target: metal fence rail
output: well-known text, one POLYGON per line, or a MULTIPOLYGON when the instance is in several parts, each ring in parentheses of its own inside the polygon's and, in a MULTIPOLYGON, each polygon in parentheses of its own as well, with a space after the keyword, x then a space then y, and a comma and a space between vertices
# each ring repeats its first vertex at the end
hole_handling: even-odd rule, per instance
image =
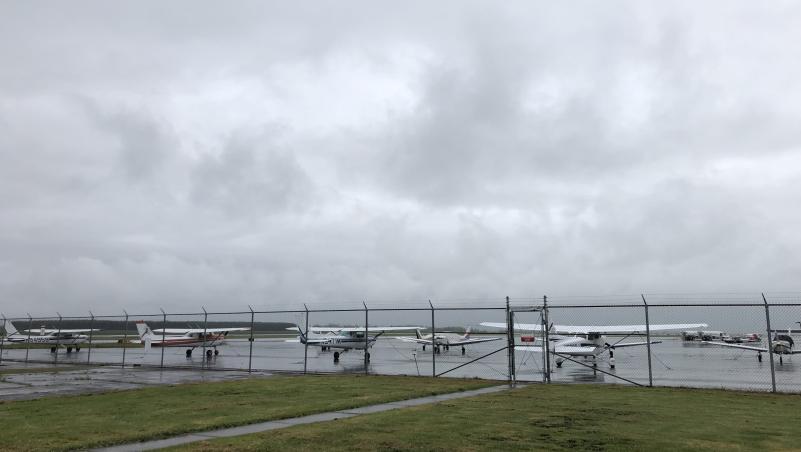
POLYGON ((782 296, 774 303, 764 293, 752 296, 722 296, 699 298, 683 296, 641 295, 617 298, 554 298, 504 299, 477 305, 439 304, 431 300, 412 306, 361 305, 352 307, 284 309, 226 311, 170 312, 161 309, 159 313, 73 316, 2 317, 3 334, 0 338, 0 364, 103 365, 259 372, 400 374, 440 377, 467 377, 506 380, 512 385, 519 381, 620 383, 647 386, 688 386, 733 388, 779 392, 801 392, 801 368, 792 363, 793 335, 801 332, 791 327, 801 323, 801 296, 782 296), (595 335, 590 331, 565 338, 553 325, 642 325, 641 329, 624 334, 595 335), (579 337, 599 345, 592 353, 587 349, 565 353, 558 342, 579 337), (651 331, 654 325, 708 323, 708 331, 651 331), (195 343, 168 347, 164 344, 181 344, 177 330, 195 328, 195 343), (136 329, 148 326, 151 340, 144 340, 136 329), (84 328, 85 335, 65 337, 61 333, 84 328), (392 331, 390 326, 415 326, 417 331, 392 331), (483 327, 482 322, 502 323, 506 328, 483 327), (238 332, 220 333, 222 327, 245 328, 238 332), (46 341, 50 334, 61 335, 59 342, 46 341), (470 344, 475 337, 491 340, 470 344), (223 333, 227 346, 220 345, 223 333))

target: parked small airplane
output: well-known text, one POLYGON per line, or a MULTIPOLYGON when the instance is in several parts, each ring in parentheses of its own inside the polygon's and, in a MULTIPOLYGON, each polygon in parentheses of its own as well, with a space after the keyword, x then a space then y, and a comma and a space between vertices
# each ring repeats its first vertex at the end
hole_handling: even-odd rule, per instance
MULTIPOLYGON (((773 338, 771 342, 772 347, 772 353, 779 355, 779 359, 780 365, 783 365, 783 355, 791 355, 801 353, 801 350, 794 350, 794 341, 790 334, 789 328, 787 334, 781 334, 777 333, 773 338)), ((771 350, 766 347, 759 347, 712 341, 704 341, 704 343, 733 348, 755 351, 757 352, 757 358, 759 362, 762 362, 762 353, 769 353, 771 350)))
MULTIPOLYGON (((549 341, 548 348, 549 352, 555 355, 557 367, 561 367, 566 357, 592 359, 593 367, 597 366, 597 358, 605 352, 609 351, 609 363, 611 368, 615 368, 614 350, 618 348, 646 345, 650 342, 620 342, 629 335, 646 332, 646 325, 628 325, 606 326, 591 325, 587 326, 565 325, 551 325, 549 332, 549 341), (616 343, 609 343, 605 334, 623 334, 628 335, 616 343), (555 334, 550 334, 551 330, 555 334)), ((651 332, 707 327, 707 324, 653 324, 649 326, 651 332)), ((543 329, 541 324, 515 324, 515 330, 536 331, 543 329)), ((515 350, 541 352, 543 347, 535 345, 531 346, 516 346, 515 350)), ((507 329, 507 323, 481 322, 481 325, 491 327, 507 329)), ((662 343, 652 339, 651 344, 662 343)))
MULTIPOLYGON (((388 331, 405 331, 418 329, 419 327, 372 326, 367 328, 358 327, 311 327, 307 330, 317 336, 311 337, 307 337, 299 326, 298 328, 300 342, 304 344, 321 347, 321 350, 330 349, 336 349, 345 352, 349 350, 364 350, 367 361, 370 361, 370 353, 366 350, 372 347, 378 337, 388 331), (321 336, 318 333, 329 333, 329 335, 321 336), (371 332, 377 332, 377 334, 370 335, 371 332)), ((335 351, 333 357, 335 363, 339 361, 340 355, 340 351, 335 351)))
MULTIPOLYGON (((55 354, 59 346, 64 346, 67 353, 72 353, 73 347, 76 352, 80 351, 80 345, 87 342, 89 338, 85 333, 92 331, 100 331, 96 329, 47 329, 43 326, 38 332, 38 336, 20 333, 14 326, 11 321, 6 320, 5 327, 7 336, 5 340, 9 342, 16 343, 47 344, 51 345, 50 352, 55 354)), ((25 333, 32 333, 38 330, 25 330, 25 333)))
MULTIPOLYGON (((306 337, 306 342, 310 345, 318 345, 321 347, 321 351, 325 351, 329 349, 325 344, 330 338, 337 336, 337 331, 338 331, 335 326, 321 334, 322 330, 315 331, 311 329, 306 337)), ((287 330, 294 331, 300 334, 302 330, 297 326, 287 328, 287 330)), ((300 336, 297 337, 299 338, 286 340, 285 342, 289 342, 296 343, 301 342, 300 336)))
POLYGON ((249 331, 249 328, 199 328, 167 329, 151 330, 144 321, 137 321, 136 324, 141 343, 145 344, 145 349, 148 350, 152 347, 183 347, 187 348, 186 353, 187 358, 191 357, 193 349, 199 347, 211 347, 205 352, 208 358, 219 353, 217 346, 223 344, 225 339, 230 332, 239 331, 249 331))
POLYGON ((434 345, 436 353, 440 353, 441 347, 448 351, 450 346, 461 346, 461 352, 463 356, 466 352, 465 346, 467 345, 498 340, 503 339, 499 337, 481 338, 470 338, 470 331, 469 327, 464 335, 453 333, 444 332, 438 333, 432 338, 432 334, 423 335, 420 329, 416 329, 416 338, 402 337, 396 338, 406 342, 412 342, 421 344, 424 351, 427 345, 434 345))

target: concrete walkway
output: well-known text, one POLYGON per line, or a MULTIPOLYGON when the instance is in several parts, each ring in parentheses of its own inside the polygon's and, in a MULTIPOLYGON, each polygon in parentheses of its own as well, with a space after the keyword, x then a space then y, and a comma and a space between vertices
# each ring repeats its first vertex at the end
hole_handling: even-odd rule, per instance
POLYGON ((107 448, 93 449, 97 451, 110 451, 117 452, 151 450, 218 438, 237 436, 291 427, 293 426, 348 418, 360 415, 374 413, 415 406, 503 391, 509 389, 508 385, 503 385, 473 390, 399 401, 338 411, 322 413, 301 417, 271 421, 223 429, 204 432, 193 433, 166 439, 120 445, 107 448))

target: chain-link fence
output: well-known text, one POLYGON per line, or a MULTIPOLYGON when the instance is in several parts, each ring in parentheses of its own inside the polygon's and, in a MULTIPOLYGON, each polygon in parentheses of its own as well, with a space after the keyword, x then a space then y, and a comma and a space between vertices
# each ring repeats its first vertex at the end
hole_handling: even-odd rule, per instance
POLYGON ((493 302, 403 302, 396 305, 363 303, 327 308, 256 309, 228 312, 169 313, 165 312, 138 314, 31 317, 1 317, 0 364, 25 365, 107 366, 306 373, 345 373, 479 378, 519 382, 578 382, 747 389, 780 392, 801 392, 801 362, 796 366, 791 356, 801 350, 794 342, 801 329, 801 297, 753 295, 701 296, 647 295, 607 298, 546 297, 497 300, 493 302))

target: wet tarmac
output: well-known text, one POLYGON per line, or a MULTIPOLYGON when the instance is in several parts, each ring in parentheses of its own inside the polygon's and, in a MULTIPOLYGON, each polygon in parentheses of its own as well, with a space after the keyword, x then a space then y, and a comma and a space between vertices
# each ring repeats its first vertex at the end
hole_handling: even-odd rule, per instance
MULTIPOLYGON (((154 369, 107 367, 96 367, 76 370, 65 366, 57 366, 36 364, 22 365, 4 362, 0 369, 5 371, 11 369, 17 372, 0 376, 0 400, 26 400, 58 395, 69 395, 106 392, 118 390, 135 389, 153 386, 210 381, 225 381, 242 379, 249 377, 248 373, 239 371, 203 372, 192 370, 166 369, 154 369), (33 373, 21 373, 28 369, 33 373), (46 368, 54 371, 43 372, 46 368)), ((265 373, 256 373, 249 376, 265 376, 270 375, 265 373)))
MULTIPOLYGON (((339 362, 334 362, 333 353, 310 346, 305 366, 309 372, 385 374, 392 375, 429 375, 447 372, 443 376, 505 380, 509 371, 505 340, 477 344, 467 347, 465 356, 457 346, 434 356, 429 346, 424 352, 419 345, 389 337, 381 338, 370 351, 370 363, 365 367, 363 352, 354 350, 343 353, 339 362), (482 358, 496 350, 501 351, 482 358)), ((757 361, 756 352, 725 348, 699 343, 686 343, 677 338, 668 338, 652 346, 652 376, 654 385, 665 386, 741 389, 767 391, 771 389, 770 358, 764 353, 762 362, 757 361)), ((204 360, 202 348, 195 349, 192 358, 186 358, 184 348, 164 348, 154 348, 147 352, 140 348, 125 349, 125 366, 141 369, 122 379, 113 378, 118 385, 137 384, 137 379, 158 379, 154 367, 163 366, 184 369, 178 378, 211 378, 220 373, 207 370, 234 370, 237 378, 247 374, 247 370, 270 372, 302 372, 304 368, 304 346, 296 342, 287 342, 281 339, 256 339, 251 355, 248 340, 235 339, 218 348, 220 355, 204 360), (140 373, 144 368, 153 374, 140 373)), ((608 360, 600 360, 596 371, 588 361, 583 365, 566 361, 560 369, 553 366, 552 381, 559 382, 630 384, 623 379, 646 385, 649 381, 647 347, 631 347, 615 350, 615 368, 611 369, 608 360)), ((60 364, 93 364, 122 365, 123 348, 94 348, 90 357, 86 347, 79 352, 68 354, 60 350, 57 359, 60 364)), ((801 392, 801 357, 792 358, 785 356, 781 366, 776 355, 775 372, 777 390, 784 392, 801 392)), ((521 381, 543 381, 542 353, 516 351, 516 378, 521 381)), ((47 349, 29 349, 28 360, 40 363, 53 363, 57 358, 47 349)), ((4 350, 3 359, 18 362, 25 359, 25 349, 4 350)), ((13 376, 5 376, 6 384, 14 384, 13 376)), ((0 396, 11 389, 0 386, 0 396)))

